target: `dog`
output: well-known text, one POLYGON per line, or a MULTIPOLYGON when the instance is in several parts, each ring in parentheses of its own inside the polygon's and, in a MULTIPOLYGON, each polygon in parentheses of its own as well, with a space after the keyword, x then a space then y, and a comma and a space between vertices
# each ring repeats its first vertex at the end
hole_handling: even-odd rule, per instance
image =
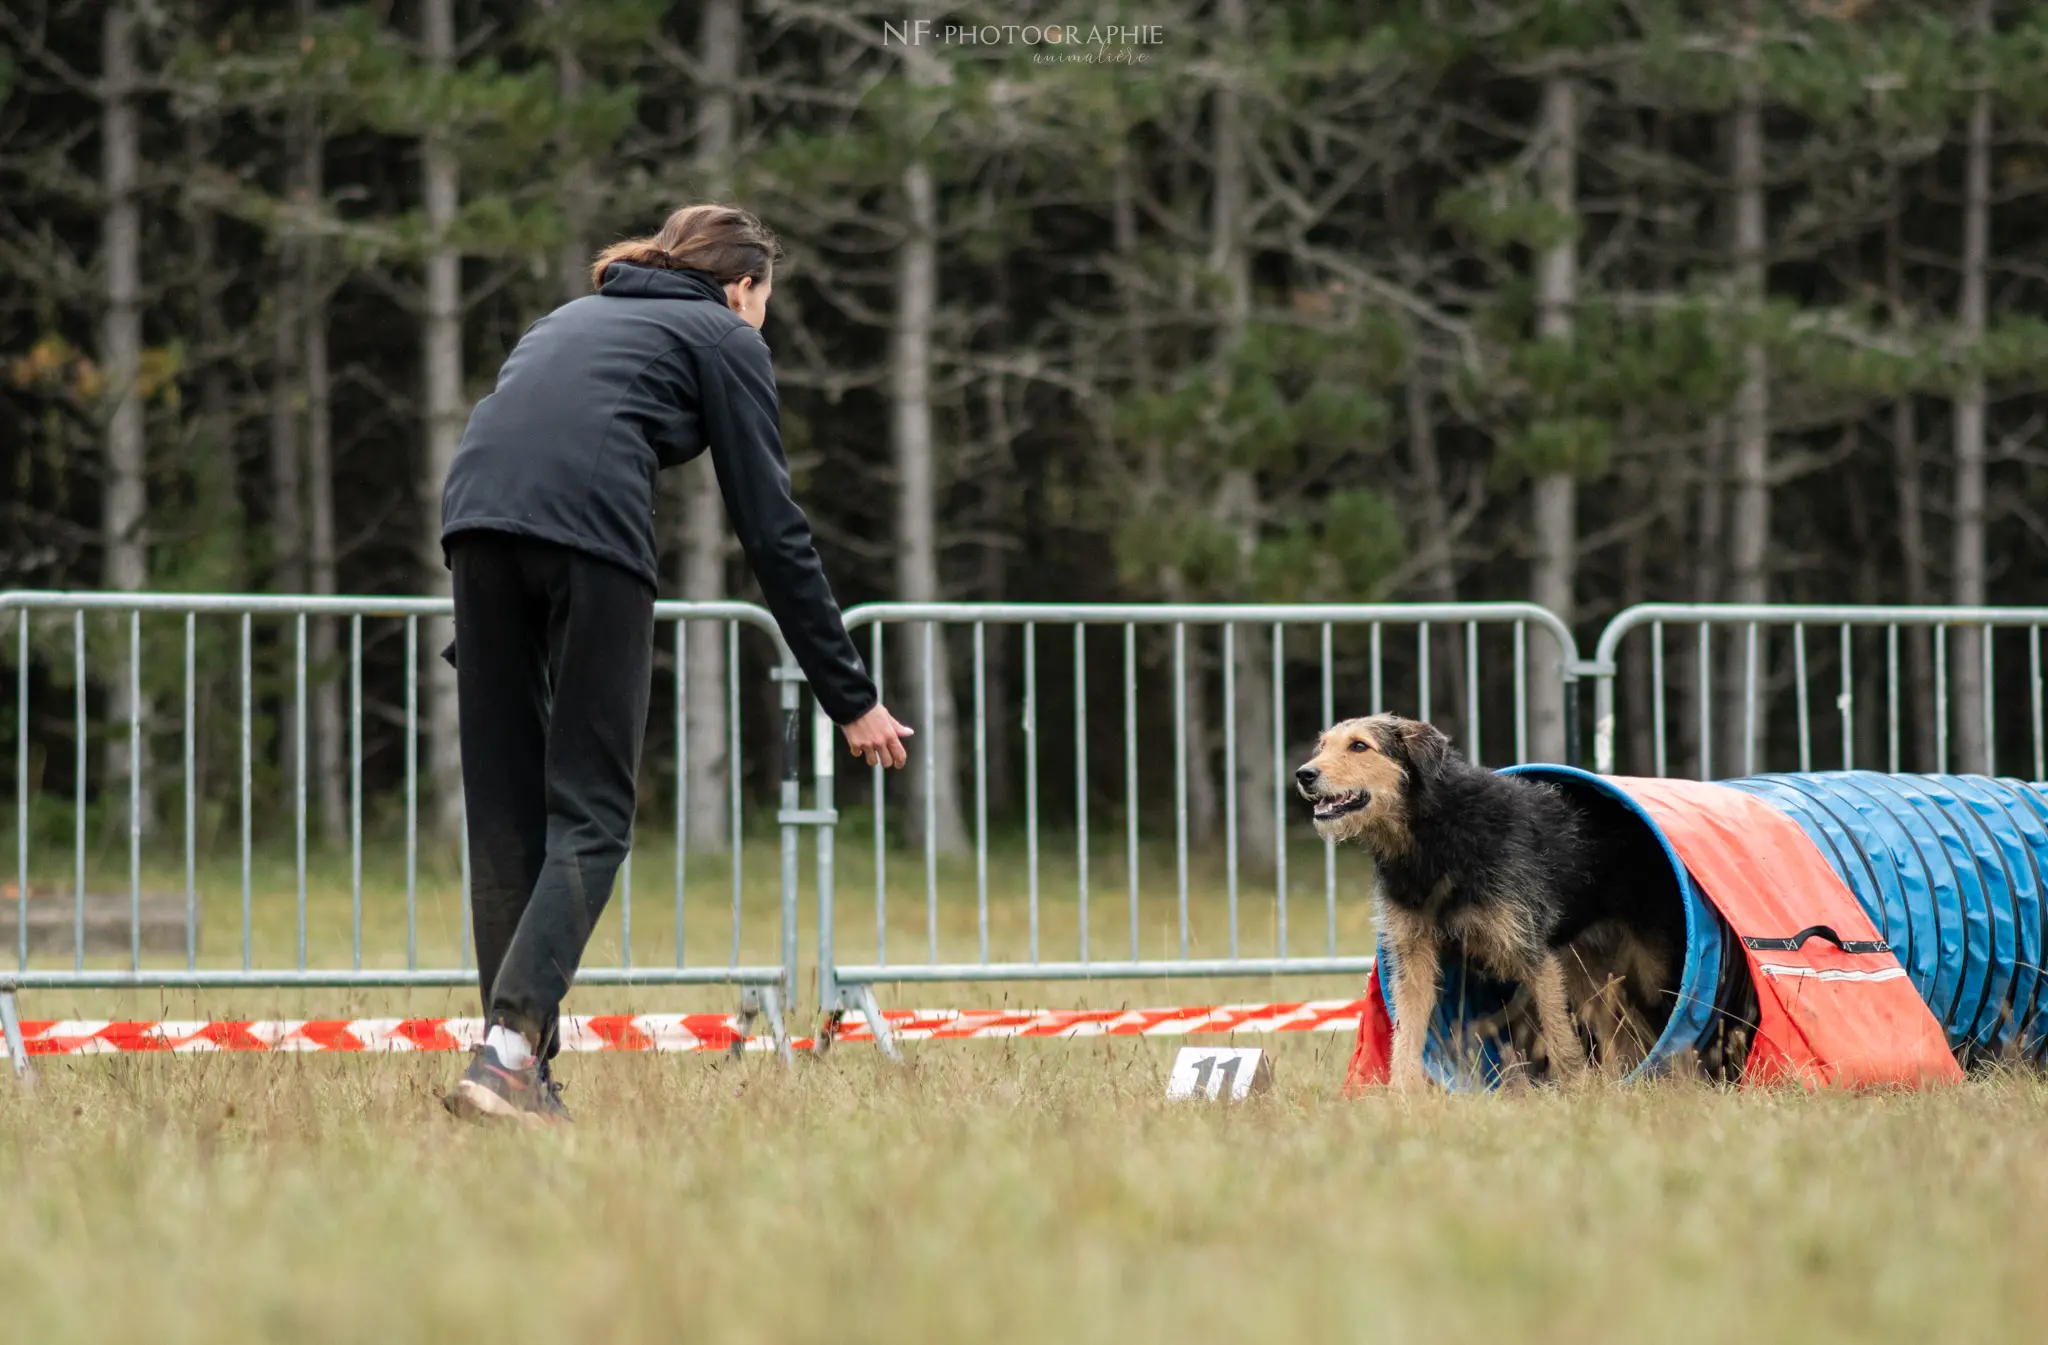
POLYGON ((1312 805, 1315 830, 1327 841, 1359 840, 1374 857, 1376 918, 1393 955, 1395 1024, 1389 1083, 1401 1091, 1425 1085, 1424 1050, 1446 954, 1459 953, 1501 979, 1517 982, 1535 1011, 1534 1042, 1554 1079, 1584 1078, 1596 1055, 1612 1068, 1632 1038, 1637 1052, 1648 1049, 1659 1000, 1669 1000, 1684 930, 1678 903, 1646 900, 1662 852, 1642 828, 1589 826, 1584 809, 1554 784, 1489 771, 1465 761, 1442 732, 1425 722, 1384 714, 1337 723, 1320 737, 1314 757, 1295 771, 1298 790, 1312 805), (1570 1010, 1574 998, 1582 1004, 1591 1050, 1570 1010))

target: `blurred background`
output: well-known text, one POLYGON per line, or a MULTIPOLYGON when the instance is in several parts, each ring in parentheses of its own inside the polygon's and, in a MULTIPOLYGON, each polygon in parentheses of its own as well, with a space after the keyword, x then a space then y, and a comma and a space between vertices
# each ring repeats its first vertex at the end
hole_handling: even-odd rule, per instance
MULTIPOLYGON (((447 591, 438 544, 440 483, 469 411, 528 322, 586 289, 592 253, 690 201, 731 198, 762 214, 789 247, 768 320, 796 481, 841 600, 1537 601, 1591 638, 1616 610, 1639 601, 2042 602, 2048 353, 2048 13, 1993 0, 1499 0, 1099 0, 930 8, 807 0, 403 0, 9 0, 0 25, 0 588, 431 595, 447 591)), ((345 624, 313 622, 306 706, 293 694, 290 627, 258 630, 255 749, 258 779, 288 780, 304 714, 317 831, 343 832, 345 624)), ((76 784, 68 739, 75 695, 124 725, 126 622, 108 626, 82 693, 68 619, 7 636, 0 663, 49 723, 29 772, 58 836, 76 784)), ((703 460, 667 475, 665 597, 754 597, 703 460)), ((365 787, 385 795, 403 773, 404 644, 391 624, 365 650, 365 787)), ((200 653, 201 789, 233 795, 233 628, 200 653)), ((699 722, 743 694, 761 751, 744 752, 752 797, 772 792, 780 730, 755 649, 734 690, 710 638, 699 722)), ((454 827, 452 681, 425 650, 419 696, 431 826, 454 827)), ((1218 808, 1218 644, 1206 635, 1189 655, 1195 822, 1218 808)), ((174 771, 182 668, 174 626, 143 655, 140 694, 174 771)), ((1015 815, 1018 727, 1007 712, 989 742, 990 810, 1015 815)), ((923 743, 940 750, 969 695, 963 633, 923 743)), ((1016 631, 989 627, 987 702, 1016 701, 1016 631)), ((699 755, 706 844, 723 835, 719 720, 699 755)), ((1432 662, 1438 720, 1457 731, 1465 662, 1452 643, 1432 662)), ((1924 705, 1937 672, 1932 640, 1906 632, 1907 704, 1924 705)), ((1942 672, 1968 735, 1980 666, 1964 648, 1942 672)), ((1538 696, 1531 754, 1562 752, 1562 719, 1538 696)), ((1256 702, 1266 656, 1247 636, 1237 685, 1256 702)), ((943 849, 964 845, 956 792, 941 782, 943 849)), ((1932 765, 1932 721, 1909 724, 1907 766, 1932 765)), ((1622 767, 1647 770, 1646 729, 1624 730, 1622 767)), ((1114 700, 1103 708, 1104 752, 1121 753, 1114 700)))

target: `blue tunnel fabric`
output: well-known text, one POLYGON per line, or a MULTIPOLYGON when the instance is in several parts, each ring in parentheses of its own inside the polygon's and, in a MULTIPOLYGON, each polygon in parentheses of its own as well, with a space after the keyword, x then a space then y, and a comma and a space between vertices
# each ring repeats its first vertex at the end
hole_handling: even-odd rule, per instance
MULTIPOLYGON (((2020 1023, 2048 1026, 2048 799, 2038 787, 2011 780, 2000 780, 2010 797, 2017 796, 2007 809, 2027 843, 2029 865, 2027 871, 2044 900, 2031 904, 2020 902, 2024 972, 2032 977, 2032 985, 2023 997, 2016 992, 2016 1002, 2021 1003, 2020 1023)), ((2048 1031, 2036 1029, 2037 1035, 2048 1045, 2048 1031)))
MULTIPOLYGON (((1790 818, 1811 840, 1888 942, 1962 1063, 2018 1054, 2039 1064, 2048 1050, 2048 795, 2040 785, 1981 776, 1891 775, 1872 771, 1762 775, 1718 782, 1759 798, 1790 818)), ((1504 770, 1615 800, 1626 810, 1607 812, 1608 823, 1648 826, 1667 856, 1686 918, 1687 948, 1676 1007, 1652 1052, 1630 1078, 1658 1073, 1709 1040, 1726 976, 1746 970, 1728 929, 1648 812, 1613 781, 1560 765, 1529 765, 1504 770)), ((1501 1063, 1491 1042, 1473 1037, 1469 1027, 1504 1008, 1513 988, 1448 960, 1426 1057, 1430 1074, 1445 1086, 1499 1085, 1501 1063)), ((1382 989, 1392 1013, 1392 957, 1382 944, 1382 989)))
MULTIPOLYGON (((1983 842, 1977 847, 1981 853, 1987 843, 2002 862, 2008 905, 1993 912, 1994 932, 2006 939, 2012 975, 2004 987, 1999 1010, 2001 1050, 2021 1045, 2028 1034, 2026 1025, 2032 1021, 2031 1005, 2037 997, 2040 972, 2039 927, 2042 901, 2028 899, 2028 892, 2040 893, 2040 866, 2027 825, 1994 791, 1983 788, 1983 782, 1960 776, 1955 783, 1958 802, 1970 811, 1983 833, 1983 842)), ((2038 831, 2038 818, 2029 817, 2033 829, 2038 831)))
POLYGON ((1919 839, 1903 827, 1886 828, 1888 814, 1869 798, 1858 794, 1840 797, 1822 779, 1787 776, 1728 782, 1763 797, 1799 824, 1815 842, 1890 943, 1920 993, 1946 1028, 1954 1016, 1962 947, 1960 906, 1953 893, 1953 869, 1943 862, 1932 877, 1919 839), (1942 956, 1945 942, 1952 956, 1942 956))
POLYGON ((2044 924, 2048 911, 2048 801, 2038 785, 1980 776, 1886 775, 1872 771, 1763 776, 1724 782, 1764 798, 1792 818, 1813 838, 1889 941, 1965 1063, 2015 1052, 2038 1061, 2048 1037, 2048 995, 2043 984, 2044 924))

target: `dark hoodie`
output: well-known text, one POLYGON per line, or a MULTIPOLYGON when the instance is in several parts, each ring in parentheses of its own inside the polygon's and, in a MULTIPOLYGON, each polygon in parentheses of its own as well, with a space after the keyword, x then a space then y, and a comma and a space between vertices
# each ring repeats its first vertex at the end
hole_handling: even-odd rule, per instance
POLYGON ((877 692, 848 634, 816 553, 807 520, 793 500, 779 429, 779 404, 768 348, 761 335, 726 305, 723 288, 707 273, 614 263, 598 293, 565 304, 529 327, 502 366, 495 390, 476 405, 444 486, 442 542, 476 529, 551 541, 617 565, 658 587, 654 514, 657 470, 687 462, 709 448, 729 518, 781 630, 827 715, 847 724, 877 704, 877 692))

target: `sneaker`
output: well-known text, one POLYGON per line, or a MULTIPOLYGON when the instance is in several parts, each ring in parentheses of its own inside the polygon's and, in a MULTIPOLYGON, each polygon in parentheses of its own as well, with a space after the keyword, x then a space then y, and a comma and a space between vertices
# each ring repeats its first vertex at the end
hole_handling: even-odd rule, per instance
POLYGON ((552 1078, 549 1061, 542 1059, 538 1063, 537 1077, 540 1088, 537 1098, 537 1108, 547 1119, 559 1123, 572 1123, 574 1119, 572 1114, 559 1098, 564 1085, 552 1078))
POLYGON ((554 1119, 542 1097, 553 1098, 550 1091, 542 1086, 537 1062, 517 1070, 504 1066, 494 1049, 486 1045, 475 1046, 469 1066, 453 1090, 444 1097, 444 1104, 451 1113, 469 1120, 510 1119, 538 1125, 554 1119))

